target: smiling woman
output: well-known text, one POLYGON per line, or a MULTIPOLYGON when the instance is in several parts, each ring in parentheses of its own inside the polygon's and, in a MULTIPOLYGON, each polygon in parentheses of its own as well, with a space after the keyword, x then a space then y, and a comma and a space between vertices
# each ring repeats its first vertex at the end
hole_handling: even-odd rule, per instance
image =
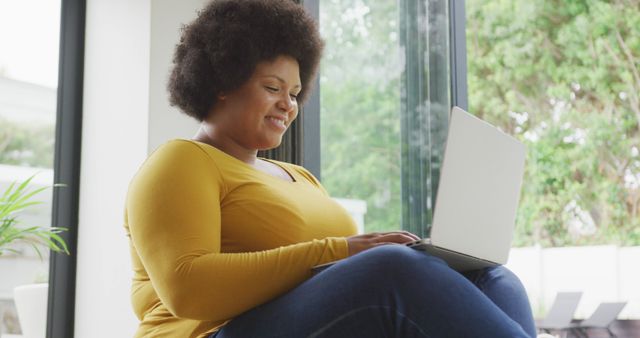
POLYGON ((419 237, 404 230, 356 235, 356 225, 350 214, 331 198, 317 179, 302 166, 257 157, 258 151, 277 147, 308 95, 323 46, 316 23, 301 6, 289 0, 213 0, 185 30, 176 49, 169 87, 172 103, 200 122, 200 129, 191 140, 172 140, 155 149, 129 184, 124 223, 130 242, 134 273, 132 295, 134 310, 140 322, 136 337, 333 337, 418 336, 530 337, 533 325, 524 289, 510 272, 503 268, 461 274, 451 269, 443 261, 403 246, 419 237), (340 260, 337 264, 313 276, 313 266, 340 260))
POLYGON ((297 97, 301 90, 298 62, 293 58, 286 56, 279 56, 274 60, 257 64, 253 75, 239 88, 232 91, 219 94, 215 103, 194 139, 214 146, 250 164, 255 164, 255 150, 271 149, 277 147, 281 142, 283 134, 298 115, 298 108, 297 97))

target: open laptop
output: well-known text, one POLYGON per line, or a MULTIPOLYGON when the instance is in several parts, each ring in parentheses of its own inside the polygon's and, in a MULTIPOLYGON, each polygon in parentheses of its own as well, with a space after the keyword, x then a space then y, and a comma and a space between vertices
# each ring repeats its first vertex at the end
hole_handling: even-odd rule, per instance
MULTIPOLYGON (((486 122, 457 107, 452 107, 448 133, 434 210, 433 222, 429 238, 406 244, 414 249, 427 252, 444 260, 454 269, 460 271, 473 270, 506 263, 510 250, 524 169, 526 149, 522 143, 486 122)), ((318 266, 315 271, 321 270, 322 266, 318 266)))
POLYGON ((455 106, 452 111, 438 190, 436 198, 430 238, 408 244, 412 248, 425 251, 444 260, 453 268, 459 271, 465 271, 507 263, 511 244, 524 170, 526 150, 522 143, 491 125, 455 106))

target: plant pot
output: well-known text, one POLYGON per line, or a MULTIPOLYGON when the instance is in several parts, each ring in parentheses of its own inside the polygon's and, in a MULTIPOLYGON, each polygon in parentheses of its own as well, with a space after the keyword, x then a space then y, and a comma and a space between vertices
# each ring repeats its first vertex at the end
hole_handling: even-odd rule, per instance
POLYGON ((14 300, 22 333, 22 338, 45 338, 46 334, 48 299, 48 284, 43 283, 41 284, 31 284, 19 286, 14 288, 14 300))

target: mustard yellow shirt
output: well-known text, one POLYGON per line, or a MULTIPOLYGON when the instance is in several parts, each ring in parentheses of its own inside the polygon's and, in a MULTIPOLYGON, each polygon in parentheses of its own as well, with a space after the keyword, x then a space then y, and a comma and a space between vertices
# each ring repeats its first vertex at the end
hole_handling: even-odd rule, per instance
POLYGON ((124 226, 129 237, 133 268, 132 303, 140 324, 135 337, 205 337, 239 314, 279 296, 311 277, 312 266, 348 257, 346 237, 356 233, 356 226, 348 213, 331 198, 316 179, 302 167, 282 162, 270 161, 288 172, 295 182, 289 182, 263 172, 207 144, 186 140, 173 140, 159 147, 143 164, 130 184, 126 202, 124 226))

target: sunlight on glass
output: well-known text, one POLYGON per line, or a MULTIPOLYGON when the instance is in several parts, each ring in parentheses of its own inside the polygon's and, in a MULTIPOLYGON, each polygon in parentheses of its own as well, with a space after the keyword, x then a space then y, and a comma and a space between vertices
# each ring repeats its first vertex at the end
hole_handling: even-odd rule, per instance
MULTIPOLYGON (((53 168, 58 72, 58 54, 60 15, 60 0, 0 0, 0 194, 7 190, 12 182, 22 182, 35 175, 29 186, 31 191, 51 186, 53 182, 53 168)), ((48 282, 48 250, 41 249, 42 259, 28 243, 9 244, 0 255, 0 323, 0 334, 17 334, 21 332, 13 302, 14 288, 25 284, 48 282)), ((43 203, 27 208, 19 214, 20 227, 32 226, 51 227, 51 189, 47 188, 32 199, 43 203)), ((1 233, 3 241, 8 237, 1 233)))
POLYGON ((640 11, 628 11, 622 6, 608 1, 566 2, 559 8, 550 4, 537 2, 467 1, 467 35, 469 98, 469 110, 522 140, 528 145, 528 165, 518 219, 516 245, 540 244, 544 246, 603 244, 640 245, 640 191, 636 183, 640 174, 640 159, 637 154, 640 138, 640 50, 640 24, 640 11))
POLYGON ((397 19, 398 9, 395 1, 362 1, 344 1, 320 2, 320 28, 326 44, 323 62, 321 66, 321 136, 322 180, 331 195, 335 197, 353 214, 360 218, 366 232, 401 229, 400 154, 400 78, 403 66, 400 60, 397 19))
POLYGON ((466 6, 469 110, 523 141, 528 149, 527 165, 518 214, 514 245, 508 265, 523 281, 537 316, 543 318, 558 291, 576 291, 584 293, 574 318, 588 318, 601 302, 628 302, 619 318, 640 319, 640 274, 636 266, 640 256, 640 118, 640 13, 636 4, 619 1, 528 1, 468 0, 466 6))

